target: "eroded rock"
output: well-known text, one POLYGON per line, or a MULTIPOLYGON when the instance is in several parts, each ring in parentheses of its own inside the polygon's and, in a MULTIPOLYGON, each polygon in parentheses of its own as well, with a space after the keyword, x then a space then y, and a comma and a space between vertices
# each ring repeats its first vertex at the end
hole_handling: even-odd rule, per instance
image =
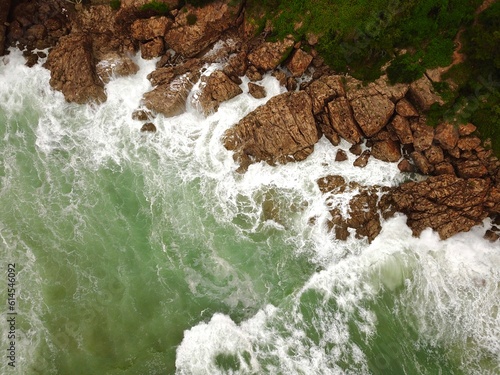
POLYGON ((208 77, 202 77, 202 83, 201 92, 198 98, 198 102, 202 111, 206 116, 213 112, 217 111, 219 104, 236 96, 242 93, 241 88, 236 84, 222 71, 219 70, 214 72, 208 77))

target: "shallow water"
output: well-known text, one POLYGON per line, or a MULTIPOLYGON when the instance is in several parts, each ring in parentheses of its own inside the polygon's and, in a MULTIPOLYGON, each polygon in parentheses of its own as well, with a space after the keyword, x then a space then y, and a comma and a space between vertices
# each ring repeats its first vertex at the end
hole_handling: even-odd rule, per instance
MULTIPOLYGON (((272 167, 262 163, 251 166, 245 175, 238 174, 231 154, 221 144, 222 133, 255 108, 284 90, 274 78, 266 75, 262 82, 269 96, 258 100, 245 93, 221 105, 219 111, 205 119, 196 109, 196 85, 186 114, 168 119, 156 117, 157 134, 140 134, 141 123, 130 118, 150 84, 146 78, 156 62, 135 58, 141 69, 136 76, 115 78, 107 86, 108 101, 98 107, 69 104, 48 86, 49 72, 40 66, 26 68, 20 52, 14 51, 0 62, 0 247, 5 274, 9 263, 16 263, 16 369, 9 367, 5 356, 0 366, 2 374, 445 374, 500 374, 500 249, 482 238, 485 229, 480 226, 442 242, 431 230, 414 239, 401 214, 383 224, 383 231, 373 243, 353 239, 341 243, 326 232, 327 208, 315 180, 329 174, 342 174, 348 181, 393 186, 404 180, 395 165, 372 160, 364 170, 352 167, 353 155, 348 163, 333 162, 337 148, 349 148, 345 142, 335 148, 322 137, 311 156, 303 162, 272 167), (316 225, 310 226, 309 218, 316 217, 316 225)), ((346 209, 350 194, 330 198, 342 209, 346 209)), ((9 348, 5 318, 0 341, 3 349, 9 348)), ((6 282, 0 285, 1 295, 7 296, 6 282)), ((213 64, 204 74, 218 68, 213 64)))

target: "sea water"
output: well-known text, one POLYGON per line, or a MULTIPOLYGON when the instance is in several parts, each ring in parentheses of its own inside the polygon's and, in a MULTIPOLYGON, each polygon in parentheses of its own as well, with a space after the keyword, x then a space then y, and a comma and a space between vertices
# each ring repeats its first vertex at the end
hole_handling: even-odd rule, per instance
MULTIPOLYGON (((406 179, 394 165, 371 159, 366 169, 352 167, 353 155, 345 163, 333 162, 338 149, 350 147, 345 141, 335 148, 323 137, 305 161, 274 166, 259 162, 240 175, 230 153, 221 144, 223 133, 256 107, 286 90, 271 76, 265 75, 260 83, 268 90, 264 99, 250 97, 245 80, 241 86, 244 93, 220 105, 219 111, 205 118, 197 109, 198 83, 188 98, 187 112, 174 118, 155 117, 156 133, 140 133, 141 122, 132 120, 131 113, 141 105, 142 94, 152 88, 146 76, 153 70, 156 62, 134 57, 141 70, 132 77, 114 77, 105 88, 109 99, 103 104, 79 105, 65 102, 62 94, 49 88, 50 73, 40 65, 28 69, 20 52, 13 50, 0 61, 0 247, 2 276, 1 374, 112 374, 490 374, 500 374, 500 246, 482 239, 486 227, 480 225, 443 242, 431 229, 414 238, 402 214, 382 223, 382 232, 372 243, 352 237, 343 243, 327 231, 328 208, 315 180, 333 173, 365 185, 396 186, 406 179), (15 264, 15 295, 8 296, 8 264, 15 264), (9 338, 9 318, 15 313, 15 339, 9 338), (6 358, 14 342, 14 363, 6 358), (15 301, 14 309, 9 309, 8 298, 15 301)), ((355 191, 325 198, 345 212, 355 191)), ((207 65, 205 75, 221 66, 207 65)))

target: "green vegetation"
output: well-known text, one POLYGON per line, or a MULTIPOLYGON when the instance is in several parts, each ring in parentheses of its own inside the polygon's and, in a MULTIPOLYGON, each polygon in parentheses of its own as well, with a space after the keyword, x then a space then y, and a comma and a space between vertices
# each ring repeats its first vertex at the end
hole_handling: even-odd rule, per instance
POLYGON ((117 10, 120 9, 121 5, 121 1, 119 0, 110 0, 110 6, 113 10, 117 10))
POLYGON ((166 15, 168 14, 170 10, 168 5, 164 3, 154 0, 141 6, 140 10, 143 11, 150 11, 158 15, 166 15))
POLYGON ((374 80, 382 74, 381 67, 391 60, 387 73, 391 82, 410 82, 421 77, 425 70, 451 64, 458 31, 464 29, 460 39, 463 45, 462 50, 468 57, 463 63, 453 66, 443 78, 453 83, 442 82, 435 85, 436 90, 440 93, 446 103, 442 106, 437 105, 428 112, 429 122, 450 121, 456 123, 472 122, 476 125, 482 138, 492 138, 494 152, 500 156, 500 28, 500 3, 496 2, 475 18, 475 12, 483 0, 392 0, 388 1, 376 0, 338 1, 324 0, 270 0, 254 1, 248 0, 247 5, 247 19, 255 25, 259 33, 265 29, 266 23, 272 25, 272 31, 267 34, 267 40, 277 40, 291 34, 297 40, 307 40, 310 33, 319 36, 319 42, 316 48, 329 66, 339 73, 346 73, 363 80, 374 80))
POLYGON ((197 19, 197 18, 196 14, 192 13, 191 13, 187 15, 187 24, 190 25, 194 25, 196 23, 197 19))

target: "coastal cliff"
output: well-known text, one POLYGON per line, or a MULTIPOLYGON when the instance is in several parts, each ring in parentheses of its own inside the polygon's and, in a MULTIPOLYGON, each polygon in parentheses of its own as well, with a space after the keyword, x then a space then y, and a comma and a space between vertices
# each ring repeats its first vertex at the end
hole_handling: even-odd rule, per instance
MULTIPOLYGON (((352 200, 347 218, 331 206, 328 225, 338 239, 346 239, 353 228, 357 237, 372 241, 380 231, 380 221, 400 211, 408 216, 407 223, 418 236, 426 227, 436 230, 443 239, 482 223, 488 215, 497 225, 500 212, 500 162, 479 136, 475 125, 468 123, 459 125, 443 122, 435 127, 429 126, 426 113, 433 107, 442 105, 443 101, 427 74, 410 83, 391 83, 386 74, 369 83, 331 70, 317 51, 317 39, 312 35, 306 40, 296 40, 292 34, 278 40, 266 40, 266 28, 262 33, 245 15, 245 2, 213 1, 201 8, 172 1, 156 2, 165 6, 152 10, 145 1, 124 1, 115 10, 107 4, 73 4, 60 0, 40 0, 33 2, 14 2, 11 10, 7 1, 0 8, 0 18, 9 16, 7 29, 0 33, 9 45, 15 45, 24 50, 28 65, 32 65, 49 50, 45 67, 51 71, 51 86, 65 95, 66 100, 79 103, 106 101, 106 84, 111 76, 135 74, 138 69, 129 56, 139 52, 144 59, 158 59, 157 69, 148 76, 153 88, 144 94, 141 111, 145 124, 157 115, 175 116, 185 111, 189 93, 200 79, 200 92, 193 104, 205 117, 218 110, 219 104, 242 93, 243 82, 248 82, 248 91, 258 98, 266 95, 258 83, 265 74, 272 74, 288 91, 273 98, 242 119, 224 134, 221 141, 232 152, 242 174, 254 163, 263 161, 270 164, 300 162, 313 152, 315 143, 324 135, 335 147, 344 139, 353 146, 348 150, 358 156, 353 165, 362 168, 373 158, 397 164, 402 173, 431 176, 419 182, 409 182, 393 189, 353 185, 340 176, 326 176, 318 181, 318 188, 326 197, 348 189, 358 192, 352 200), (207 76, 200 77, 202 69, 210 63, 218 63, 221 68, 207 76)), ((487 234, 490 240, 499 240, 499 229, 494 224, 487 234)), ((346 162, 339 152, 337 162, 346 162)))

